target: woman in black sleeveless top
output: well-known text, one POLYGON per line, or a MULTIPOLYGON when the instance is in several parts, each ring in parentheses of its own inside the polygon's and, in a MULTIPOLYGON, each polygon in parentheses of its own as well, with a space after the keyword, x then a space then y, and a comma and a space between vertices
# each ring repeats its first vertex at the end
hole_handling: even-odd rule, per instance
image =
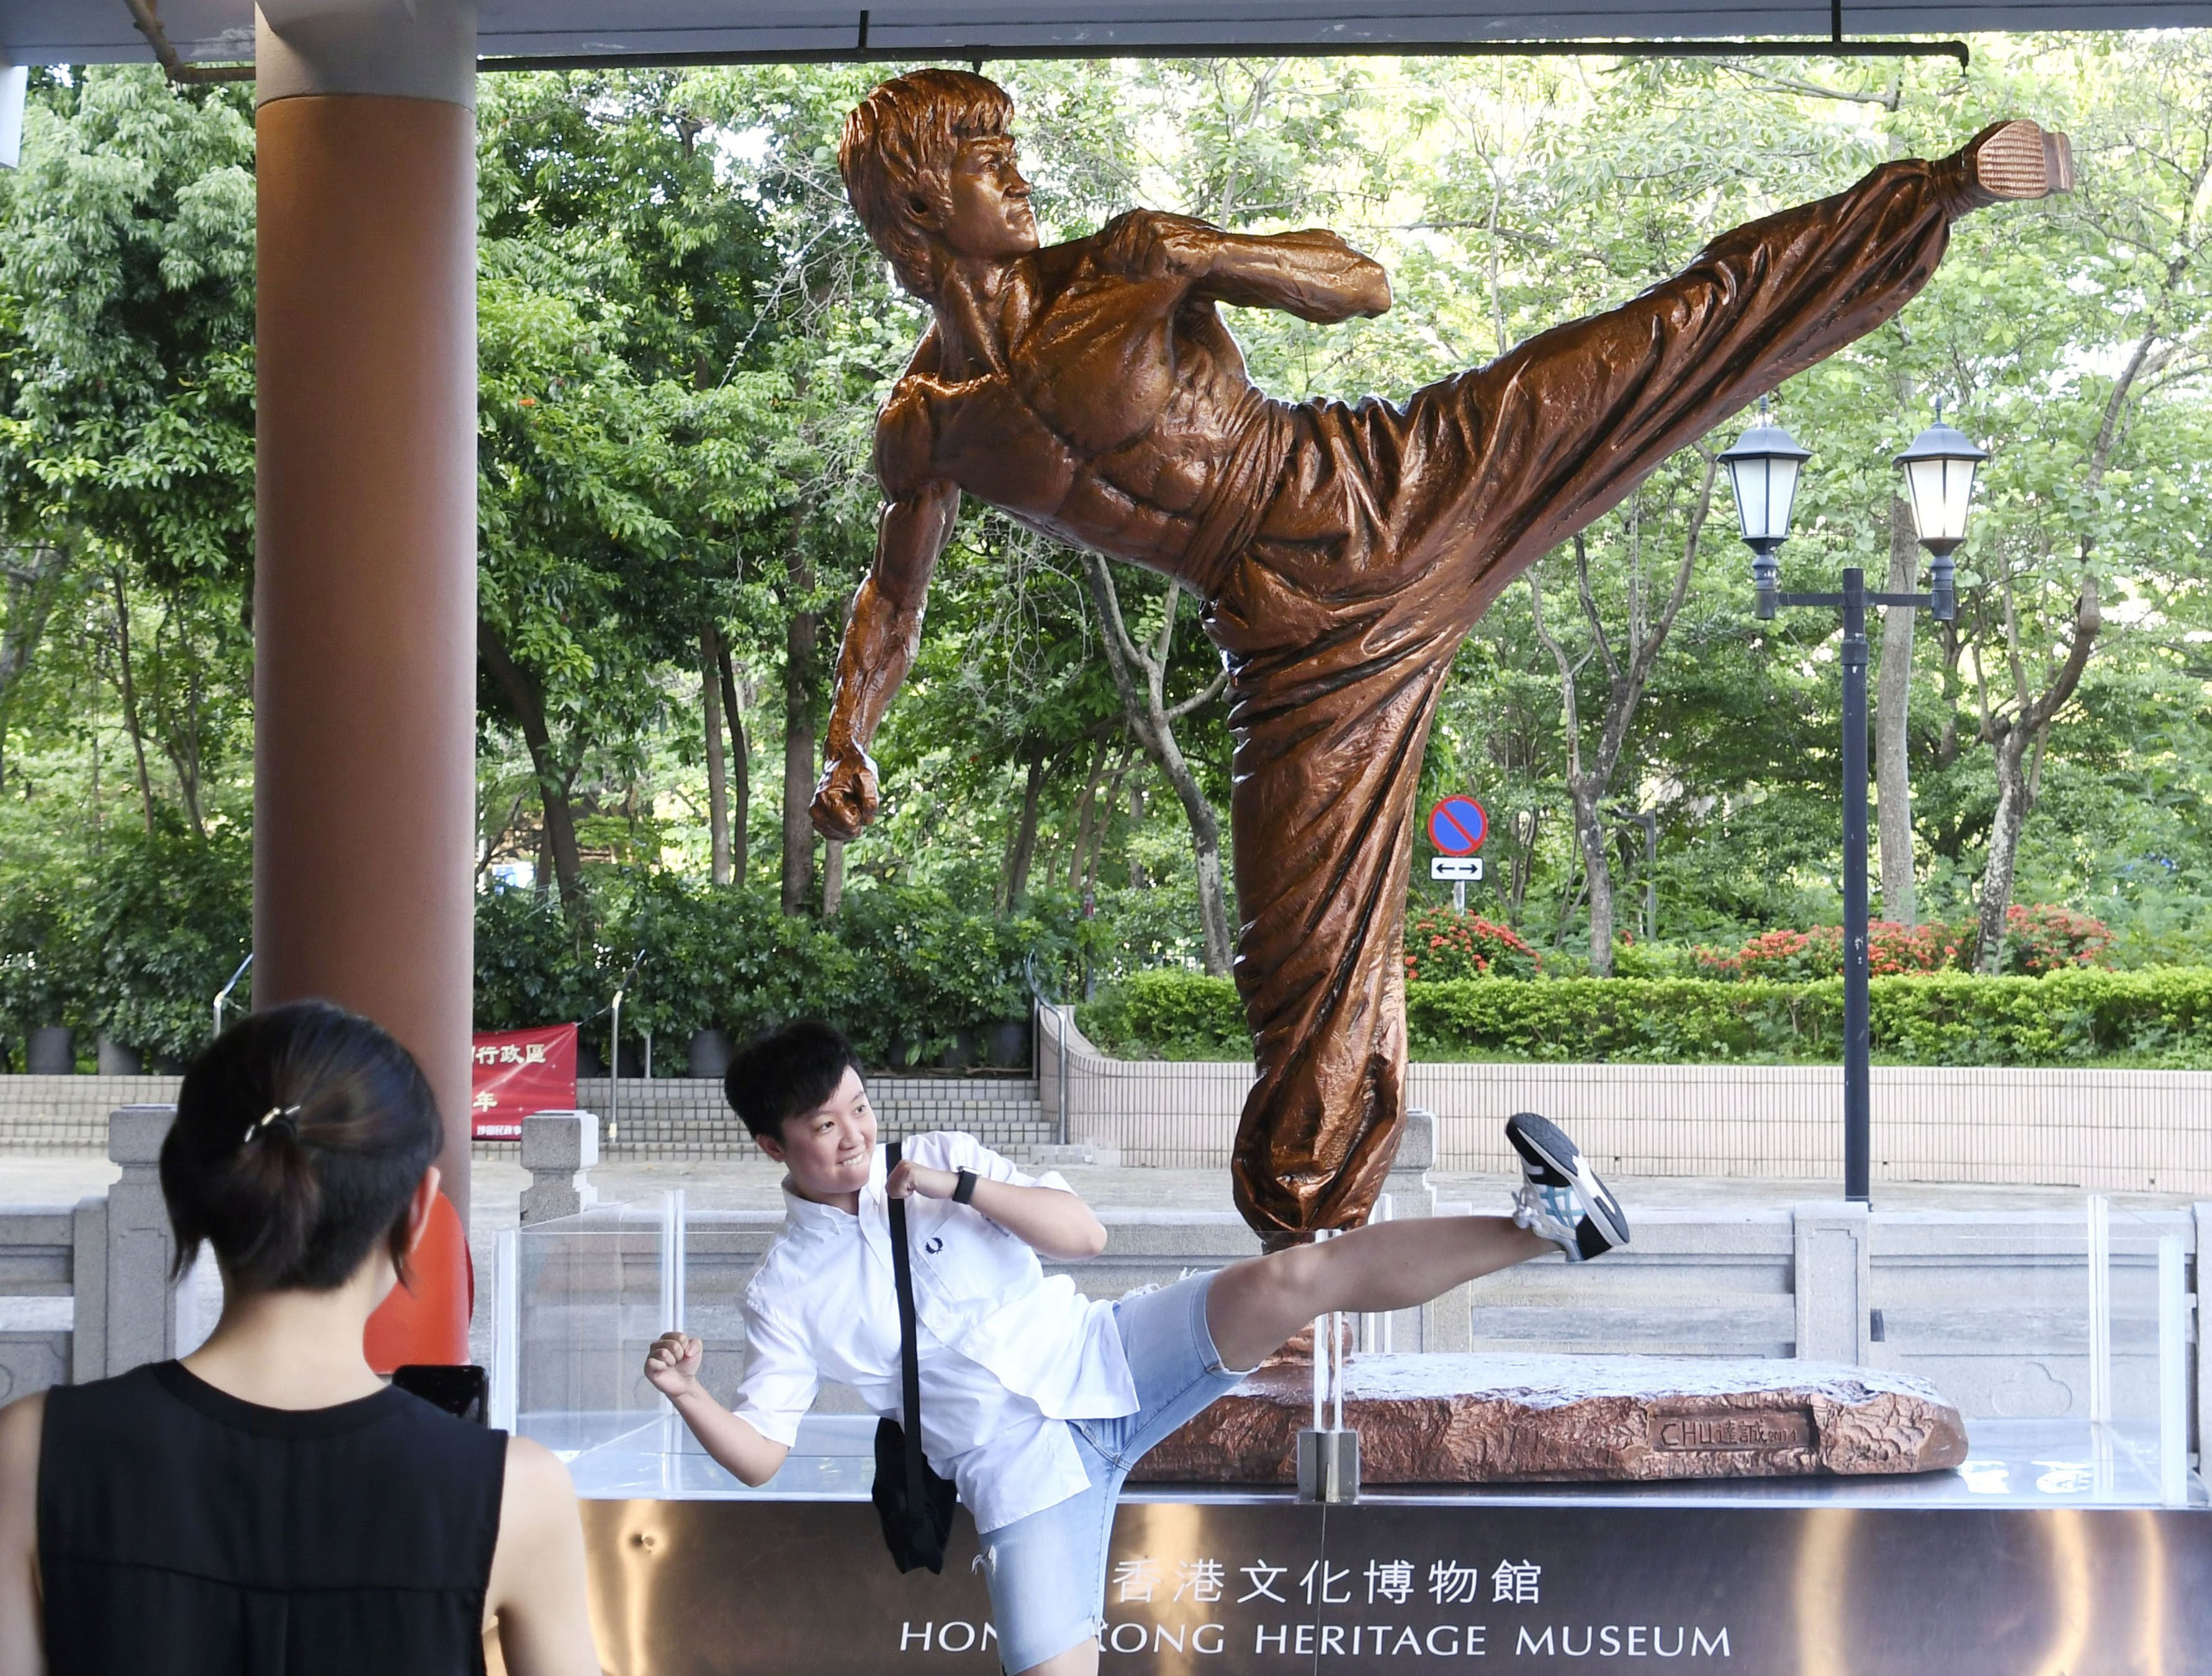
POLYGON ((495 1624, 511 1676, 589 1676, 599 1668, 590 1642, 580 1521, 564 1467, 542 1447, 459 1420, 377 1379, 362 1353, 366 1320, 399 1277, 431 1211, 440 1127, 433 1096, 410 1058, 374 1023, 321 1003, 303 1003, 258 1015, 224 1034, 188 1072, 161 1167, 182 1268, 207 1241, 224 1272, 226 1309, 215 1334, 194 1355, 82 1387, 60 1387, 0 1410, 0 1676, 459 1676, 484 1670, 484 1633, 495 1624))

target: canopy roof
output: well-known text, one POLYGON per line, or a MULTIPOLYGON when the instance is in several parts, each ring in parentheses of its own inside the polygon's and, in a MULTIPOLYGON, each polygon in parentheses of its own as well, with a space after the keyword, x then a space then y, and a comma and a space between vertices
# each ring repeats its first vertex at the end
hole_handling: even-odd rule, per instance
MULTIPOLYGON (((1498 41, 1765 36, 1826 39, 1834 19, 1830 4, 1759 0, 1571 0, 1544 9, 1471 5, 1443 0, 876 0, 868 9, 738 0, 480 0, 480 49, 484 58, 870 57, 983 58, 1063 54, 1134 56, 1213 46, 1253 51, 1369 51, 1498 41)), ((2212 0, 1851 0, 1840 12, 1847 36, 1943 36, 1976 31, 2212 27, 2212 0)), ((0 0, 0 59, 19 64, 148 61, 155 56, 124 0, 0 0)), ((237 63, 252 58, 252 0, 159 0, 158 14, 173 45, 185 60, 237 63)), ((264 0, 271 11, 332 9, 363 0, 264 0)))

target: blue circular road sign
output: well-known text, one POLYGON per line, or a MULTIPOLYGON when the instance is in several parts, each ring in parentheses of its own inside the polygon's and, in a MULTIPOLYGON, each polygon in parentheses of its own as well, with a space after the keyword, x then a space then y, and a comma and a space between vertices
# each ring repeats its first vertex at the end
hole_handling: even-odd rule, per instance
POLYGON ((1437 802, 1429 814, 1427 827, 1429 839, 1441 853, 1455 856, 1470 855, 1480 848, 1487 835, 1487 818, 1480 805, 1470 797, 1454 794, 1437 802))

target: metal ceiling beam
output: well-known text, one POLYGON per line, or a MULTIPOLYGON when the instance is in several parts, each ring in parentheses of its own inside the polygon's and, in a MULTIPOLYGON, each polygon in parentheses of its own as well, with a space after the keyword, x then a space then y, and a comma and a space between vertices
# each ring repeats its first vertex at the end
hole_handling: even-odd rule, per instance
POLYGON ((489 58, 479 60, 479 72, 793 64, 949 62, 975 64, 1027 60, 1189 59, 1226 58, 1472 57, 1698 58, 1747 57, 1891 58, 1952 58, 1965 70, 1971 54, 1965 41, 1855 41, 1837 38, 1828 39, 1417 41, 1336 41, 1319 44, 1175 43, 1133 47, 1127 45, 1027 46, 1002 48, 983 43, 928 51, 868 46, 864 28, 860 38, 849 47, 772 51, 686 52, 489 58))
MULTIPOLYGON (((883 47, 870 44, 871 10, 860 9, 851 45, 818 48, 489 57, 478 60, 479 74, 709 66, 947 61, 973 64, 1029 60, 1100 60, 1124 58, 1192 59, 1247 57, 1304 58, 1379 56, 1405 57, 1716 58, 1758 57, 1890 58, 1952 58, 1965 70, 1971 63, 1965 41, 1850 41, 1843 33, 1843 0, 1831 0, 1832 32, 1828 39, 1674 39, 1339 41, 1255 46, 1248 42, 1167 43, 1133 48, 1127 43, 999 46, 982 41, 918 53, 912 47, 883 47)), ((257 73, 252 64, 210 64, 183 61, 165 32, 158 14, 158 0, 123 0, 170 82, 185 85, 252 81, 257 73)))

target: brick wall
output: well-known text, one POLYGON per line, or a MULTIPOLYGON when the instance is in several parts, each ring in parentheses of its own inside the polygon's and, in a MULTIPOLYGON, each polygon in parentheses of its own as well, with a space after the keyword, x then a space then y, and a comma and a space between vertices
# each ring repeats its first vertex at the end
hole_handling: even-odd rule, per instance
POLYGON ((173 1102, 180 1080, 175 1076, 106 1077, 95 1076, 38 1076, 0 1074, 0 1151, 106 1152, 108 1115, 118 1107, 131 1104, 173 1102))
MULTIPOLYGON (((749 1156, 750 1139, 713 1079, 658 1078, 622 1081, 617 1111, 606 1078, 585 1078, 579 1081, 579 1104, 615 1124, 615 1135, 602 1141, 602 1156, 610 1158, 675 1158, 749 1156)), ((898 1134, 943 1129, 963 1129, 1000 1151, 1018 1151, 1054 1139, 1041 1111, 1036 1083, 1025 1078, 973 1076, 877 1077, 868 1082, 883 1133, 898 1134)))
MULTIPOLYGON (((872 1078, 869 1085, 887 1134, 953 1128, 968 1131, 997 1150, 1018 1152, 1054 1138, 1040 1109, 1036 1083, 1021 1077, 951 1075, 872 1078)), ((0 1151, 105 1152, 108 1113, 124 1104, 173 1102, 179 1078, 0 1075, 0 1151)), ((609 1158, 686 1158, 750 1155, 750 1140, 723 1098, 718 1081, 658 1078, 649 1081, 626 1079, 621 1084, 617 1133, 601 1148, 609 1158)), ((605 1117, 615 1117, 608 1080, 586 1078, 579 1081, 579 1104, 605 1117)))

